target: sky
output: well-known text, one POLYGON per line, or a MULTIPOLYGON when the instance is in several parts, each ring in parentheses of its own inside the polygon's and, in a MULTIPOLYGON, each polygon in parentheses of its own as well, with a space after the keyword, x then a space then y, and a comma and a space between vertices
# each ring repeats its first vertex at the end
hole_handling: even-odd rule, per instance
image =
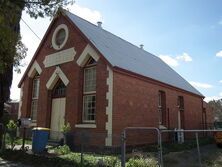
MULTIPOLYGON (((73 13, 95 24, 99 21, 103 21, 102 26, 105 29, 137 46, 143 44, 145 50, 159 57, 190 83, 205 96, 205 101, 222 99, 222 9, 222 0, 141 0, 137 1, 133 0, 76 0, 72 6, 67 7, 73 13)), ((13 82, 11 89, 11 99, 16 100, 20 99, 20 91, 17 86, 26 68, 35 52, 51 21, 49 18, 39 18, 36 20, 29 17, 24 10, 21 22, 20 21, 22 40, 28 49, 27 56, 22 62, 21 74, 14 73, 13 82), (26 24, 35 32, 35 34, 30 30, 26 24)))

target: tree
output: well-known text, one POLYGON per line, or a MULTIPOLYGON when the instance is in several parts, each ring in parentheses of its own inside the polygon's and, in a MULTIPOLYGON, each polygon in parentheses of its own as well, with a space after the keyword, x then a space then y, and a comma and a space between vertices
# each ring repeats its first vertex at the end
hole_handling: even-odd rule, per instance
POLYGON ((218 99, 220 100, 213 100, 208 102, 208 104, 212 107, 216 117, 221 121, 222 121, 222 99, 218 99))
MULTIPOLYGON (((58 9, 67 5, 74 2, 73 0, 0 0, 0 123, 3 116, 4 110, 4 103, 9 100, 10 96, 10 88, 12 83, 13 73, 13 67, 19 73, 20 62, 26 55, 27 49, 21 41, 20 30, 20 22, 23 10, 25 10, 31 17, 36 19, 39 17, 53 16, 58 9)), ((1 131, 0 133, 0 146, 1 144, 1 131)))

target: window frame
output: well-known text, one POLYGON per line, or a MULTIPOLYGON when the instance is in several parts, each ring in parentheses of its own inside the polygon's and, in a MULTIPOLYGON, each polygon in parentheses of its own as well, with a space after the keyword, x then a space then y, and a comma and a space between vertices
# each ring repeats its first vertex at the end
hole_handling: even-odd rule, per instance
POLYGON ((97 83, 96 81, 97 77, 96 62, 91 56, 86 63, 86 64, 83 69, 83 92, 82 99, 83 97, 82 105, 83 103, 82 114, 82 122, 85 123, 96 123, 96 91, 97 83), (86 73, 85 71, 89 69, 95 69, 95 90, 91 91, 86 91, 85 88, 85 83, 86 85, 85 79, 86 79, 85 77, 86 73), (95 96, 95 103, 94 116, 94 120, 92 120, 84 119, 88 117, 89 116, 85 114, 87 114, 90 112, 85 112, 85 97, 89 97, 90 96, 95 96), (91 61, 92 63, 92 64, 90 63, 91 61), (91 60, 93 59, 94 61, 91 60))
POLYGON ((164 91, 160 90, 158 92, 158 107, 159 121, 159 125, 166 125, 166 93, 164 91))
POLYGON ((36 122, 37 120, 37 118, 38 104, 40 85, 40 76, 37 74, 33 77, 32 82, 32 89, 31 108, 30 119, 31 117, 32 122, 36 122), (36 118, 34 120, 33 118, 34 112, 36 112, 35 114, 36 118), (32 106, 34 106, 33 102, 35 102, 35 107, 32 106), (36 83, 37 82, 37 87, 35 87, 36 85, 35 85, 36 83), (36 96, 33 95, 37 94, 36 95, 36 96))

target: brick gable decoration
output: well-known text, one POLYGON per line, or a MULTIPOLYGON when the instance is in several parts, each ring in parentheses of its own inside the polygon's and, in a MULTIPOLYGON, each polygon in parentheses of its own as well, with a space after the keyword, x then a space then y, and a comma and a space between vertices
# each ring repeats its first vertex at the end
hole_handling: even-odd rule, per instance
MULTIPOLYGON (((119 136, 124 128, 130 126, 140 126, 164 128, 200 129, 203 122, 203 95, 172 69, 159 58, 136 46, 120 38, 105 30, 100 26, 95 25, 65 10, 60 10, 52 21, 35 54, 19 84, 22 93, 19 111, 19 117, 30 117, 36 114, 36 118, 33 122, 33 126, 47 127, 59 132, 64 124, 68 122, 71 124, 72 131, 76 133, 83 130, 89 133, 95 133, 102 134, 99 140, 94 140, 90 141, 93 145, 116 146, 120 142, 113 136, 119 136), (178 97, 183 107, 178 106, 178 97), (36 84, 36 76, 38 76, 38 84, 36 84)), ((146 138, 142 136, 133 136, 128 144, 135 144, 135 137, 137 140, 137 144, 141 144, 155 142, 155 136, 151 135, 146 138)), ((56 135, 51 132, 50 137, 56 139, 60 139, 61 135, 56 135)))

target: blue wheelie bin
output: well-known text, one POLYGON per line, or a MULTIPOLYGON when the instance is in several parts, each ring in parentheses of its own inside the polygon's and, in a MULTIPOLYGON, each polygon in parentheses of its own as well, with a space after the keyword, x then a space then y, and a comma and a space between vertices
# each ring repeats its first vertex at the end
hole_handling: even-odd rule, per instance
POLYGON ((40 153, 44 151, 47 143, 48 142, 49 134, 49 130, 51 129, 39 127, 35 127, 37 128, 33 128, 32 133, 32 149, 33 153, 40 153))

